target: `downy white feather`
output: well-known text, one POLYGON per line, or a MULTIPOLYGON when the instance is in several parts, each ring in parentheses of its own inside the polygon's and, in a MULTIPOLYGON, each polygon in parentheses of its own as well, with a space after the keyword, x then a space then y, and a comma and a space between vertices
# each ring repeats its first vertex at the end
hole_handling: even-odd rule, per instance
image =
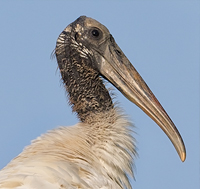
POLYGON ((25 148, 23 152, 9 163, 5 168, 0 171, 0 189, 34 189, 38 188, 49 189, 87 189, 91 188, 96 189, 110 189, 131 188, 127 175, 133 176, 132 167, 132 158, 135 154, 135 147, 132 142, 134 140, 130 133, 132 124, 114 108, 113 110, 104 114, 93 115, 86 121, 89 123, 79 123, 73 126, 67 127, 62 127, 52 130, 32 141, 32 144, 25 148))

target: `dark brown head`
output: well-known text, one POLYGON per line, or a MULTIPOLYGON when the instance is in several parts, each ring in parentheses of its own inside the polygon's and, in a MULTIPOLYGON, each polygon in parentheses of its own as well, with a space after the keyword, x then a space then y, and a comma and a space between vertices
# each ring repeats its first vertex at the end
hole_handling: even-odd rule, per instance
POLYGON ((139 107, 150 117, 155 121, 166 134, 172 142, 178 153, 182 161, 184 161, 186 156, 185 147, 180 135, 174 124, 142 78, 141 77, 118 46, 106 27, 95 20, 84 16, 81 16, 71 24, 65 28, 58 38, 56 48, 56 55, 61 74, 67 90, 69 92, 70 100, 82 121, 84 121, 84 117, 90 114, 91 112, 96 113, 103 111, 109 111, 113 106, 111 99, 100 77, 101 76, 111 82, 122 94, 139 107))

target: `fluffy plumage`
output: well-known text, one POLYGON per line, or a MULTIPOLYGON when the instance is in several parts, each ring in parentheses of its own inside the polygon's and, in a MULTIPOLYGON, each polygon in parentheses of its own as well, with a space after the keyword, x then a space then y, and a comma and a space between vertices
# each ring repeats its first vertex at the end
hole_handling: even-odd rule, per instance
POLYGON ((0 171, 0 188, 33 189, 37 188, 50 189, 78 189, 76 188, 87 189, 91 188, 96 189, 110 189, 131 188, 127 175, 133 175, 132 168, 132 158, 135 154, 135 147, 133 143, 134 140, 131 134, 131 123, 115 109, 106 113, 105 114, 91 115, 91 124, 79 123, 70 127, 60 127, 50 131, 34 140, 31 145, 25 148, 23 152, 9 163, 4 169, 0 171))

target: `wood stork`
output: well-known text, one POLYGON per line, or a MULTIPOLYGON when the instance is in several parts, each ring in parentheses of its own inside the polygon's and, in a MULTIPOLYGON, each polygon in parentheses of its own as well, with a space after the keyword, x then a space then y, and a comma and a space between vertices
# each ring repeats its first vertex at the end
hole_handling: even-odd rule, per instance
POLYGON ((34 189, 38 188, 47 189, 111 189, 132 188, 130 183, 128 177, 134 175, 132 170, 134 157, 136 154, 135 145, 135 141, 132 135, 132 125, 122 113, 120 109, 113 103, 108 91, 105 87, 103 80, 105 79, 109 81, 127 98, 138 106, 157 123, 170 139, 177 151, 182 161, 185 161, 186 153, 184 143, 177 129, 167 114, 149 88, 118 46, 106 27, 95 20, 82 15, 76 20, 65 28, 63 32, 58 36, 55 52, 62 79, 68 93, 70 103, 74 112, 76 112, 80 121, 78 124, 68 127, 60 127, 50 131, 37 138, 4 168, 0 172, 0 189, 34 189))

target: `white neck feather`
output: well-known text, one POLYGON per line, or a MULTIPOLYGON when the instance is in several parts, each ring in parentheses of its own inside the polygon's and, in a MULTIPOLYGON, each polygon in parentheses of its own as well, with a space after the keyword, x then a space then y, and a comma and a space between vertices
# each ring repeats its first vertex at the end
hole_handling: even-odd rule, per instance
POLYGON ((132 124, 123 116, 121 116, 117 110, 113 108, 113 110, 103 114, 94 115, 87 119, 87 123, 79 123, 70 127, 60 127, 50 131, 33 141, 32 144, 25 148, 21 154, 10 162, 0 173, 0 187, 10 185, 17 186, 22 185, 22 182, 28 182, 31 186, 31 183, 37 180, 38 183, 42 183, 43 188, 49 188, 51 187, 43 183, 47 181, 54 186, 53 188, 91 188, 96 189, 102 188, 106 189, 131 188, 128 178, 128 175, 133 176, 132 167, 132 160, 136 153, 135 150, 135 141, 130 133, 132 124), (3 182, 6 174, 13 175, 7 182, 3 182), (30 176, 28 181, 26 178, 28 174, 30 176))

